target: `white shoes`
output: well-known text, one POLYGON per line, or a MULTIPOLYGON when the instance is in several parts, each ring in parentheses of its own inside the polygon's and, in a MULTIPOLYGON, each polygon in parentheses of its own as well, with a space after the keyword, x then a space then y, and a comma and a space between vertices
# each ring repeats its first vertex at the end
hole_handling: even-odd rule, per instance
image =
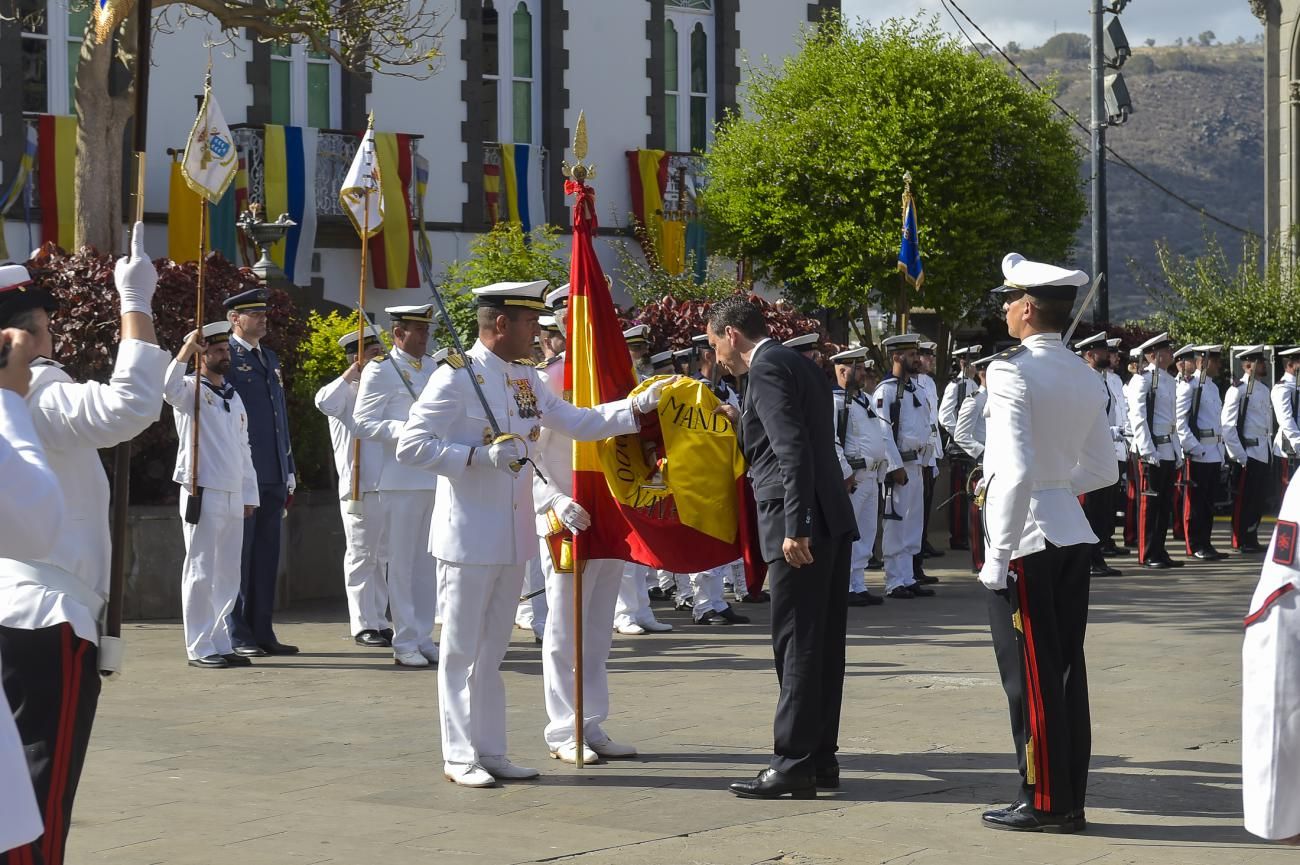
POLYGON ((429 659, 419 651, 412 652, 394 652, 394 663, 401 666, 412 667, 427 667, 430 663, 429 659))
POLYGON ((465 764, 446 762, 444 766, 444 776, 448 781, 464 787, 477 788, 491 788, 497 785, 496 778, 483 767, 477 763, 465 764))
POLYGON ((646 634, 648 630, 636 623, 627 623, 615 626, 615 630, 618 634, 633 636, 646 634))
POLYGON ((541 774, 538 769, 523 767, 514 764, 505 756, 479 756, 479 765, 495 778, 499 780, 524 780, 536 778, 541 774))
POLYGON ((436 644, 430 643, 419 647, 419 653, 431 664, 436 666, 439 661, 439 649, 436 644))
POLYGON ((659 622, 653 618, 639 621, 637 624, 642 628, 644 632, 659 633, 671 632, 674 628, 671 624, 659 622))
POLYGON ((589 742, 590 748, 600 757, 613 759, 634 757, 638 754, 634 746, 617 743, 611 739, 607 739, 603 742, 589 742))
MULTIPOLYGON (((567 742, 551 752, 551 757, 562 762, 577 765, 577 747, 576 742, 567 742)), ((589 747, 584 746, 582 754, 584 764, 593 764, 599 762, 599 755, 589 747)))

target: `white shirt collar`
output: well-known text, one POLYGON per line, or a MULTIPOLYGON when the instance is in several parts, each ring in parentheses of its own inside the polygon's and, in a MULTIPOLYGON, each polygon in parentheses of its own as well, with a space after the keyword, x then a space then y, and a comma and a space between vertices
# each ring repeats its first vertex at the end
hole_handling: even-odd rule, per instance
POLYGON ((1062 343, 1062 336, 1058 333, 1035 333, 1021 340, 1022 345, 1029 347, 1036 346, 1043 346, 1062 343))
POLYGON ((229 335, 229 339, 235 342, 248 351, 253 351, 261 346, 254 346, 238 336, 232 330, 229 335))

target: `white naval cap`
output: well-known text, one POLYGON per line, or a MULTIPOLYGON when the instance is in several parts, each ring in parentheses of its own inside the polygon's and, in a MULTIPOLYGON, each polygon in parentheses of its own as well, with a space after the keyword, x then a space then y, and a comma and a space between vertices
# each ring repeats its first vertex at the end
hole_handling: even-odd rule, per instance
MULTIPOLYGON (((356 329, 351 329, 338 339, 338 344, 346 350, 344 351, 356 352, 355 346, 358 341, 358 333, 356 329)), ((372 330, 367 329, 365 336, 365 344, 373 344, 379 341, 372 330)))
POLYGON ((558 331, 558 324, 556 318, 550 315, 544 315, 539 317, 538 321, 539 325, 543 330, 558 331))
POLYGON ((838 364, 850 365, 866 359, 867 347, 859 347, 846 350, 833 355, 830 359, 833 363, 838 364))
POLYGON ((820 334, 816 332, 812 332, 785 340, 782 345, 800 351, 810 351, 816 349, 820 339, 820 334))
POLYGON ((473 289, 479 307, 515 307, 535 310, 544 312, 549 310, 541 297, 550 283, 546 280, 518 282, 501 282, 473 289))
POLYGON ((1174 352, 1172 357, 1176 360, 1192 355, 1199 348, 1194 344, 1187 344, 1174 352))
POLYGON ((1215 355, 1222 354, 1223 348, 1223 344, 1207 344, 1194 346, 1194 351, 1201 355, 1215 355))
POLYGON ((1131 348, 1128 354, 1129 358, 1134 360, 1139 359, 1144 355, 1140 347, 1131 348))
POLYGON ((637 324, 623 331, 623 335, 628 346, 639 345, 647 344, 650 331, 649 325, 643 324, 637 324))
POLYGON ((671 350, 665 350, 652 355, 649 360, 653 367, 658 367, 670 365, 672 361, 674 352, 671 350))
POLYGON ((415 322, 432 323, 433 304, 425 304, 423 305, 408 305, 387 307, 383 310, 390 316, 393 322, 415 322))
POLYGON ((1028 260, 1018 253, 1010 253, 1004 257, 1002 264, 1004 284, 993 289, 992 293, 1005 293, 1023 291, 1032 296, 1052 300, 1074 300, 1078 288, 1088 283, 1088 275, 1080 270, 1071 270, 1045 263, 1028 260))
MULTIPOLYGON (((227 342, 232 328, 230 321, 218 321, 207 324, 203 326, 201 335, 204 340, 210 343, 227 342)), ((355 331, 353 335, 355 338, 355 331)))
POLYGON ((974 344, 962 348, 956 349, 951 353, 952 358, 967 357, 978 355, 982 349, 981 344, 974 344))
POLYGON ((1101 349, 1107 345, 1107 335, 1104 331, 1078 341, 1074 345, 1075 350, 1101 349))
POLYGON ((545 295, 545 304, 553 310, 556 310, 567 307, 570 293, 570 283, 566 283, 545 295))
POLYGON ((1119 349, 1121 342, 1121 338, 1116 337, 1114 338, 1107 339, 1106 343, 1108 348, 1113 351, 1117 351, 1119 349))
POLYGON ((1240 360, 1246 360, 1263 359, 1266 349, 1266 345, 1260 344, 1242 348, 1236 353, 1236 358, 1240 360))
POLYGON ((1300 356, 1300 346, 1276 352, 1278 357, 1296 357, 1300 356))
POLYGON ((692 344, 699 348, 709 348, 708 339, 708 333, 693 335, 691 339, 692 344))
POLYGON ((696 350, 692 347, 692 348, 679 349, 672 352, 673 358, 689 358, 693 356, 696 350))
POLYGON ((887 350, 896 351, 919 348, 921 340, 920 335, 913 333, 907 333, 893 336, 887 338, 882 341, 882 347, 887 350))
POLYGON ((929 340, 922 340, 918 347, 921 352, 933 354, 937 349, 937 343, 929 340))
POLYGON ((1169 333, 1163 332, 1139 345, 1136 350, 1141 353, 1152 351, 1170 344, 1169 333))

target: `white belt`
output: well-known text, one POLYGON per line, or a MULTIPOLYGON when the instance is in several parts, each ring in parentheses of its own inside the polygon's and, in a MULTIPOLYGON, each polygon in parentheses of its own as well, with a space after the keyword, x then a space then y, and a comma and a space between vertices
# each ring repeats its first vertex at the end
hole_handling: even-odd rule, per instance
POLYGON ((1034 481, 1032 489, 1035 491, 1041 491, 1059 489, 1064 489, 1068 490, 1072 489, 1072 483, 1067 480, 1048 480, 1046 481, 1034 481))
POLYGON ((19 560, 0 558, 0 594, 9 589, 18 589, 35 584, 67 594, 87 609, 93 619, 98 620, 106 602, 105 598, 74 575, 59 567, 45 562, 32 563, 19 560))

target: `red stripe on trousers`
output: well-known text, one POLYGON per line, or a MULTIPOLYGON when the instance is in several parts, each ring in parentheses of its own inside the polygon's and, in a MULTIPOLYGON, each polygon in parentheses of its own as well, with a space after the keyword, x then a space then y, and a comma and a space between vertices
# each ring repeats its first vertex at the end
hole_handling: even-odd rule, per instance
POLYGON ((1142 495, 1148 469, 1146 462, 1138 460, 1138 483, 1136 489, 1136 496, 1138 508, 1138 518, 1137 537, 1139 552, 1138 558, 1139 562, 1147 562, 1146 535, 1146 527, 1149 496, 1142 495))
POLYGON ((83 641, 74 652, 72 647, 75 637, 71 625, 63 626, 61 649, 63 688, 50 785, 45 814, 45 832, 41 842, 46 865, 57 865, 62 862, 63 828, 66 818, 63 805, 70 773, 71 753, 75 738, 76 718, 81 677, 81 665, 87 645, 83 641))
POLYGON ((1187 459, 1184 465, 1183 508, 1183 515, 1184 537, 1187 555, 1193 554, 1192 539, 1190 533, 1190 520, 1192 508, 1192 495, 1191 460, 1187 459))
POLYGON ((1241 514, 1244 498, 1246 475, 1249 459, 1247 465, 1243 465, 1239 475, 1232 516, 1231 525, 1232 537, 1231 541, 1233 549, 1239 549, 1241 545, 1241 534, 1240 530, 1241 514))
POLYGON ((1035 786, 1035 809, 1051 812, 1050 769, 1048 754, 1046 720, 1042 699, 1031 620, 1028 611, 1028 601, 1024 570, 1022 566, 1017 569, 1019 579, 1017 589, 1020 601, 1019 606, 1024 637, 1026 678, 1029 693, 1025 696, 1029 699, 1031 731, 1036 746, 1033 751, 1037 776, 1035 786))

